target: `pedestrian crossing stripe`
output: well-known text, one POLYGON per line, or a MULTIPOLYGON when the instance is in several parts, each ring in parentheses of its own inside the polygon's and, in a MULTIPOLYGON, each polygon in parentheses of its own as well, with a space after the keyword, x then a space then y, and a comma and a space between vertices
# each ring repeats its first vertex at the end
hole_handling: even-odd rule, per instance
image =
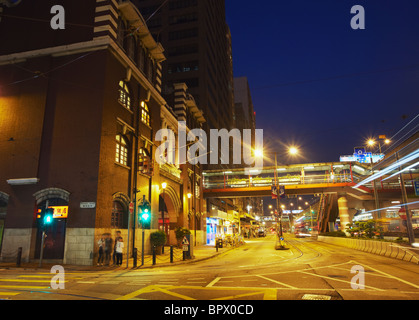
POLYGON ((20 294, 20 292, 0 292, 0 297, 1 295, 8 296, 14 296, 20 294))
POLYGON ((23 289, 50 289, 49 285, 48 287, 34 286, 22 286, 6 285, 0 285, 0 288, 6 288, 23 289))

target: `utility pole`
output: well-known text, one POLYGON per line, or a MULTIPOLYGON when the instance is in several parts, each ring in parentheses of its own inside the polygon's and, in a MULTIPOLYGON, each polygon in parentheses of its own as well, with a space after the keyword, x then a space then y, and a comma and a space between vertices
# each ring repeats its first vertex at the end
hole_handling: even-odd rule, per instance
MULTIPOLYGON (((405 183, 403 175, 399 166, 399 172, 400 170, 399 176, 400 180, 400 184, 402 195, 402 201, 404 205, 406 213, 406 222, 407 232, 410 245, 411 244, 415 242, 415 238, 412 223, 412 221, 409 209, 407 204, 408 204, 406 188, 405 187, 405 183)), ((400 161, 399 160, 399 155, 397 151, 396 153, 396 162, 400 161)))
POLYGON ((279 221, 280 225, 279 229, 279 233, 278 237, 283 237, 283 233, 282 218, 282 210, 280 213, 280 209, 279 190, 279 180, 277 177, 277 154, 275 151, 275 171, 274 175, 275 179, 275 185, 277 189, 277 210, 279 217, 279 221))

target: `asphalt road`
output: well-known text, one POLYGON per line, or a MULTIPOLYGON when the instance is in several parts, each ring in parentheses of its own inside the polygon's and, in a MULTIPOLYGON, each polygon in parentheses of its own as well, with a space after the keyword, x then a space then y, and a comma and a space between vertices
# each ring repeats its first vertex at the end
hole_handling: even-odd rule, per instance
POLYGON ((52 275, 46 270, 0 270, 0 299, 15 300, 309 300, 313 299, 336 300, 419 300, 419 265, 324 243, 305 238, 296 238, 290 235, 285 235, 287 250, 275 250, 275 235, 270 235, 264 238, 247 241, 245 245, 208 260, 199 262, 151 269, 123 270, 103 270, 83 272, 64 272, 64 289, 52 289, 51 284, 52 275))

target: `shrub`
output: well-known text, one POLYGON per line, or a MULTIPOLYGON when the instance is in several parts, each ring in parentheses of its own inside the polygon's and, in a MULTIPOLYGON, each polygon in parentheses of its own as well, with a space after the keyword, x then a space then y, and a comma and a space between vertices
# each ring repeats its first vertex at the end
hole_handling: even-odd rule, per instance
POLYGON ((157 247, 162 246, 166 243, 166 234, 162 231, 157 231, 150 234, 150 241, 152 245, 157 247))
POLYGON ((374 236, 381 237, 383 232, 383 228, 378 225, 377 221, 373 220, 370 220, 366 221, 358 221, 351 223, 353 224, 348 225, 346 231, 351 234, 351 238, 355 236, 360 237, 373 238, 374 236))
POLYGON ((334 231, 332 232, 326 232, 321 234, 321 235, 335 237, 346 237, 346 236, 345 232, 341 231, 334 231))
POLYGON ((188 229, 183 227, 177 227, 175 230, 175 234, 177 241, 178 246, 180 247, 183 239, 185 235, 190 235, 191 233, 192 232, 188 229))
POLYGON ((186 228, 182 227, 177 227, 175 230, 176 239, 178 240, 182 240, 185 235, 187 235, 191 234, 190 230, 186 228))

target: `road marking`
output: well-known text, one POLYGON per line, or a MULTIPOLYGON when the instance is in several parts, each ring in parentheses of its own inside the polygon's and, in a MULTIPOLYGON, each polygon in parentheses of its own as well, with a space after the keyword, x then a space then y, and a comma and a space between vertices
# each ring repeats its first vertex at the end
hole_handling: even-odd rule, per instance
POLYGON ((162 288, 158 288, 157 290, 170 295, 175 297, 180 298, 184 300, 197 300, 195 299, 178 293, 172 292, 168 290, 162 288))
POLYGON ((0 285, 0 288, 7 288, 24 289, 50 289, 50 287, 33 286, 21 286, 5 285, 0 285))
POLYGON ((297 289, 296 287, 289 285, 286 284, 272 279, 265 277, 261 275, 258 275, 256 276, 266 280, 273 282, 277 284, 279 284, 285 287, 293 289, 297 289))
POLYGON ((99 284, 110 285, 117 285, 121 283, 123 281, 104 281, 99 284))
MULTIPOLYGON (((0 282, 28 282, 45 283, 50 283, 51 281, 51 279, 47 280, 37 280, 21 279, 0 279, 0 282)), ((66 282, 68 281, 64 281, 62 282, 66 282)))
POLYGON ((210 288, 194 286, 181 286, 159 285, 152 285, 147 287, 128 294, 117 299, 117 300, 121 300, 142 299, 136 297, 144 293, 157 292, 161 292, 185 300, 197 300, 193 298, 171 291, 172 290, 181 289, 202 290, 206 290, 214 292, 219 291, 225 292, 226 290, 233 291, 247 291, 247 293, 216 298, 210 300, 225 300, 238 298, 260 294, 263 294, 263 300, 277 300, 277 293, 276 289, 269 288, 265 289, 263 288, 233 287, 218 287, 210 288))
POLYGON ((135 298, 135 297, 144 293, 152 292, 156 291, 155 286, 150 286, 143 288, 128 294, 118 298, 115 300, 129 300, 135 298))
POLYGON ((259 281, 256 279, 244 279, 240 281, 244 282, 250 282, 259 281))
POLYGON ((77 283, 82 284, 94 284, 97 282, 93 281, 77 281, 77 283))
MULTIPOLYGON (((352 282, 335 278, 320 275, 307 272, 299 271, 298 272, 306 274, 312 276, 314 276, 322 278, 331 280, 336 281, 347 283, 347 284, 352 285, 352 282)), ((365 288, 370 288, 377 291, 386 291, 383 289, 381 289, 370 286, 365 285, 364 284, 365 288)))
POLYGON ((222 278, 218 277, 216 278, 207 285, 206 287, 209 287, 207 288, 211 287, 221 279, 222 278))
POLYGON ((18 295, 21 293, 17 292, 0 292, 0 295, 4 295, 11 296, 18 295))
POLYGON ((211 299, 214 300, 231 300, 248 296, 251 296, 259 294, 264 294, 265 296, 265 292, 261 291, 263 292, 254 292, 242 294, 225 297, 211 299))
MULTIPOLYGON (((46 276, 32 275, 19 275, 18 278, 37 278, 46 279, 50 279, 55 275, 53 274, 52 273, 50 277, 46 276)), ((67 274, 65 274, 66 276, 66 278, 74 280, 80 279, 84 279, 81 277, 75 277, 67 276, 67 274)))
POLYGON ((377 269, 376 269, 364 264, 361 264, 355 261, 352 261, 355 263, 361 265, 363 265, 371 269, 388 277, 389 278, 400 281, 401 282, 409 285, 415 287, 413 288, 419 289, 419 285, 414 284, 410 282, 394 276, 386 273, 377 269))

